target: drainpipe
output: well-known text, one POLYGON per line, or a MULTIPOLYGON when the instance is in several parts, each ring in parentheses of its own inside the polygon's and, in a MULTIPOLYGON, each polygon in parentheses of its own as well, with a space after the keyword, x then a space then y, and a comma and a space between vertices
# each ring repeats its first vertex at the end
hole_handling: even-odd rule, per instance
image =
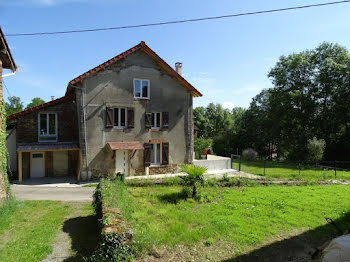
POLYGON ((88 153, 87 138, 87 134, 86 117, 86 113, 85 96, 85 89, 81 87, 70 85, 72 87, 81 90, 82 96, 82 102, 83 114, 84 138, 85 149, 86 167, 86 175, 87 179, 89 177, 88 160, 88 153))

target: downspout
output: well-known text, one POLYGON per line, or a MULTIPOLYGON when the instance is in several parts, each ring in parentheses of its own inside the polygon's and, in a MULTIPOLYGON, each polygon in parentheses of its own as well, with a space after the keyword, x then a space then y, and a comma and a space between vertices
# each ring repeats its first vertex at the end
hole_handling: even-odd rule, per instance
POLYGON ((87 137, 86 114, 86 110, 85 99, 85 95, 84 88, 76 86, 74 86, 70 84, 71 87, 81 90, 82 96, 83 121, 84 142, 85 146, 85 150, 86 166, 86 178, 88 179, 89 174, 88 163, 88 150, 87 141, 87 137))

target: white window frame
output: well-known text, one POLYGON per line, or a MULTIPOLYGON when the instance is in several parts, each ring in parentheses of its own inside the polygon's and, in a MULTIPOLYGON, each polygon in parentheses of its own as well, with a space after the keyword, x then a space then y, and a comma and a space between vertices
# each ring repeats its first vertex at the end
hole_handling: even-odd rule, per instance
POLYGON ((123 129, 127 128, 127 108, 123 107, 114 107, 113 110, 113 127, 117 129, 123 129), (125 126, 121 126, 121 109, 124 109, 125 111, 125 126), (114 121, 115 119, 114 115, 116 110, 114 109, 118 109, 118 123, 116 126, 114 121))
POLYGON ((155 160, 158 160, 156 159, 157 153, 157 145, 159 144, 160 146, 159 162, 153 162, 153 159, 151 159, 151 166, 160 166, 162 162, 162 143, 152 143, 151 142, 153 153, 155 160))
POLYGON ((49 112, 42 112, 38 114, 38 142, 57 142, 58 138, 58 120, 57 113, 49 112), (51 114, 55 115, 55 134, 48 134, 42 135, 40 131, 40 115, 46 115, 46 124, 47 132, 49 132, 49 115, 51 114), (55 137, 55 139, 53 140, 41 140, 42 137, 55 137))
POLYGON ((162 112, 152 112, 152 118, 154 118, 154 120, 152 124, 151 129, 153 129, 157 130, 161 129, 162 125, 162 112), (155 126, 157 125, 157 117, 156 117, 159 113, 159 122, 160 120, 159 124, 160 123, 159 127, 155 126))
POLYGON ((144 79, 134 78, 133 80, 133 84, 134 98, 137 99, 150 99, 150 80, 146 79, 144 79), (142 81, 144 81, 148 82, 147 97, 143 97, 142 94, 142 81), (141 88, 140 92, 140 96, 138 97, 136 96, 135 91, 135 81, 137 80, 141 82, 141 84, 140 88, 141 88))

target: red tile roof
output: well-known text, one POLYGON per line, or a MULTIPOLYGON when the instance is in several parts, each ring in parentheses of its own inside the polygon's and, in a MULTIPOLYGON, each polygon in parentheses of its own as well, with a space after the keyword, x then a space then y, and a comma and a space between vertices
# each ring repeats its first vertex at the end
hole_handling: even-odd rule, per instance
POLYGON ((107 144, 111 151, 112 150, 131 150, 144 149, 141 143, 137 141, 128 141, 126 142, 108 142, 107 144))
POLYGON ((70 81, 67 90, 67 94, 71 89, 70 85, 75 85, 79 83, 86 77, 90 75, 105 69, 105 68, 121 59, 125 58, 126 56, 135 52, 141 50, 150 57, 162 68, 170 75, 182 85, 187 88, 187 90, 195 97, 199 97, 203 95, 188 82, 170 66, 161 58, 150 48, 146 44, 143 40, 137 45, 118 55, 114 57, 94 68, 84 73, 70 81))
POLYGON ((24 115, 38 110, 50 106, 63 102, 71 100, 75 97, 75 93, 72 93, 68 95, 62 97, 45 103, 31 108, 26 109, 20 112, 7 116, 7 120, 10 120, 24 115))

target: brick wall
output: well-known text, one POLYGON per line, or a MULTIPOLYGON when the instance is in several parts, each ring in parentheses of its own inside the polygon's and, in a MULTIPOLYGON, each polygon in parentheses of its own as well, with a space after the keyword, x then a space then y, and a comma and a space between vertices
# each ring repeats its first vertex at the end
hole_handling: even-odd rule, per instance
POLYGON ((18 118, 17 123, 17 143, 34 143, 38 142, 38 114, 44 112, 57 114, 58 134, 58 142, 79 142, 78 129, 78 119, 77 117, 75 101, 72 101, 63 101, 60 103, 55 105, 49 106, 31 113, 22 116, 18 118))

